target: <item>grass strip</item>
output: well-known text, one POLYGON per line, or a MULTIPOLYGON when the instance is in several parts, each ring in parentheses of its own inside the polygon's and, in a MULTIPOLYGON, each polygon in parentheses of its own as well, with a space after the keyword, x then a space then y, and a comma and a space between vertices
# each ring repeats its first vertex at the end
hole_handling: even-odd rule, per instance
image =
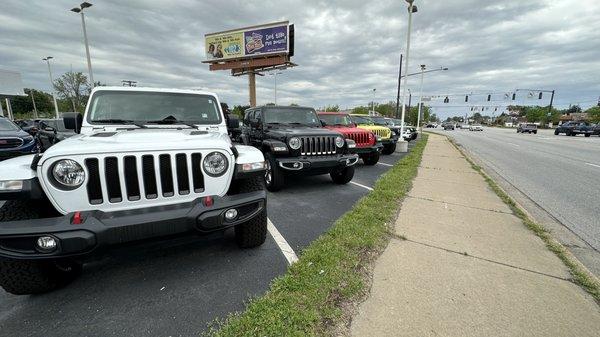
POLYGON ((574 282, 580 286, 586 291, 593 296, 596 302, 600 304, 600 285, 595 279, 568 250, 553 237, 550 232, 541 225, 532 220, 523 208, 518 204, 479 166, 461 148, 454 140, 446 136, 450 142, 466 159, 470 164, 474 170, 481 174, 490 187, 510 208, 515 215, 522 220, 524 225, 542 239, 548 249, 554 253, 568 268, 573 278, 574 282))
POLYGON ((299 261, 292 265, 284 275, 272 281, 269 291, 263 296, 250 301, 244 312, 230 315, 225 321, 217 322, 218 326, 209 328, 206 335, 222 337, 229 336, 310 336, 327 335, 343 319, 343 310, 341 304, 356 300, 366 291, 365 277, 372 262, 384 249, 391 236, 388 224, 393 222, 399 209, 400 201, 410 189, 422 156, 428 136, 424 134, 411 151, 378 180, 373 191, 358 201, 353 208, 336 221, 332 227, 303 251, 299 261))

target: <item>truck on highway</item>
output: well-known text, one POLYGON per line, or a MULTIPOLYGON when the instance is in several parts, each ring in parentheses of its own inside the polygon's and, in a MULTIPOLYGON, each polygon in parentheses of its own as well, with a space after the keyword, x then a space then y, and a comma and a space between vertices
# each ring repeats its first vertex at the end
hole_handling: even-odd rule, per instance
POLYGON ((534 133, 532 134, 537 134, 537 125, 532 123, 520 123, 518 127, 517 128, 517 133, 530 133, 528 134, 534 133))
POLYGON ((570 121, 564 123, 556 128, 554 132, 555 136, 563 133, 568 136, 575 136, 582 133, 586 137, 590 137, 594 132, 594 126, 588 122, 578 121, 570 121))
POLYGON ((64 126, 78 134, 50 147, 45 153, 20 156, 0 163, 0 200, 7 200, 0 208, 0 285, 8 292, 15 294, 43 293, 67 284, 81 272, 83 263, 87 258, 112 247, 149 239, 160 239, 177 235, 194 235, 234 228, 236 243, 243 248, 259 246, 265 242, 267 231, 266 193, 264 189, 265 160, 261 152, 253 147, 233 144, 227 134, 227 126, 217 96, 213 93, 190 90, 163 89, 132 87, 96 87, 91 93, 84 116, 73 113, 64 115, 64 126))

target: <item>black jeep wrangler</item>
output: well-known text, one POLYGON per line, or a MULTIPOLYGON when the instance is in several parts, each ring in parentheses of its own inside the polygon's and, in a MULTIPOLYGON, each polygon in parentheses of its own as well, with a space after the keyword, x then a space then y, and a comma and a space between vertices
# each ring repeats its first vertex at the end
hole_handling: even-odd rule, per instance
POLYGON ((254 146, 260 149, 264 154, 266 162, 265 180, 267 189, 271 191, 278 191, 283 187, 285 175, 317 175, 329 173, 333 181, 338 184, 346 184, 352 180, 354 173, 354 166, 359 159, 358 155, 351 153, 356 145, 353 140, 344 138, 341 134, 323 127, 314 109, 307 107, 281 106, 272 105, 252 108, 245 111, 242 128, 242 140, 244 144, 254 146))

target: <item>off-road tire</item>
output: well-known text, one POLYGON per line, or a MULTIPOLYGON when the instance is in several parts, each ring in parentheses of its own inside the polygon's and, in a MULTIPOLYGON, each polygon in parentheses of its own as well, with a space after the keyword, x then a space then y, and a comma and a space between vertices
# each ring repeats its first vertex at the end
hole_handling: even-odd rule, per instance
POLYGON ((371 166, 377 164, 380 158, 380 156, 379 152, 378 152, 371 154, 362 156, 361 158, 363 161, 365 165, 371 166))
MULTIPOLYGON (((252 219, 244 223, 235 226, 235 237, 237 245, 241 248, 250 248, 260 246, 265 242, 267 234, 267 216, 266 203, 262 211, 252 219)), ((244 193, 265 190, 265 184, 263 178, 259 176, 253 178, 245 179, 239 182, 239 186, 235 189, 240 193, 244 193)))
POLYGON ((271 192, 275 192, 281 190, 284 184, 285 179, 283 171, 277 164, 274 157, 271 153, 266 153, 265 156, 266 162, 267 160, 268 169, 265 173, 265 183, 267 190, 271 192), (267 173, 268 175, 270 170, 271 178, 270 176, 270 182, 267 173))
POLYGON ((537 131, 533 131, 533 134, 537 134, 537 131))
POLYGON ((337 170, 330 173, 330 176, 334 183, 342 185, 342 184, 346 184, 351 181, 354 175, 354 170, 355 172, 354 166, 349 166, 339 170, 337 170))
POLYGON ((555 128, 554 135, 559 135, 559 131, 556 129, 555 128))
POLYGON ((586 132, 585 137, 589 137, 592 135, 588 133, 587 134, 586 132))
POLYGON ((5 291, 17 295, 38 294, 48 292, 67 285, 81 274, 82 264, 74 261, 34 260, 19 260, 4 258, 0 258, 0 284, 5 291))
POLYGON ((384 145, 383 151, 382 152, 383 154, 388 155, 394 153, 396 148, 396 143, 392 143, 394 144, 388 144, 384 145))

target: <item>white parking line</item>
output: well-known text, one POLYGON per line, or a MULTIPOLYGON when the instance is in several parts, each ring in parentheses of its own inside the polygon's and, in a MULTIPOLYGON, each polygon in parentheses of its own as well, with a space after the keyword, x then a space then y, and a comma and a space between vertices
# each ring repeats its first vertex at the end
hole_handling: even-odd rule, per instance
POLYGON ((600 168, 600 165, 598 165, 590 163, 585 163, 588 165, 595 167, 600 168))
POLYGON ((351 184, 364 188, 370 191, 373 191, 373 188, 363 185, 359 183, 353 182, 355 181, 350 181, 351 184))
POLYGON ((271 235, 288 262, 289 265, 295 263, 298 259, 297 255, 285 239, 273 224, 270 219, 267 219, 268 223, 268 230, 271 235))
POLYGON ((381 162, 377 162, 377 164, 390 167, 394 166, 394 165, 381 162))

